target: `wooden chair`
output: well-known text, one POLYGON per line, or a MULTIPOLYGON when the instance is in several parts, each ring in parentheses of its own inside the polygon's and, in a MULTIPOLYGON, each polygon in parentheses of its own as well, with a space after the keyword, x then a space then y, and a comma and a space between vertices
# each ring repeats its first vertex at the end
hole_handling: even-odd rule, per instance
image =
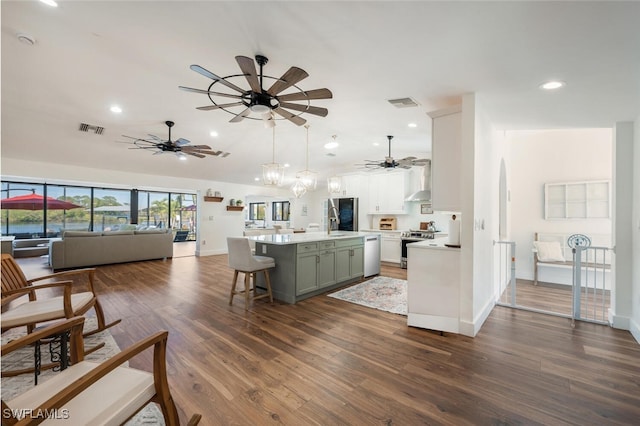
POLYGON ((95 268, 89 268, 60 272, 27 280, 23 272, 12 256, 8 254, 1 254, 1 304, 3 311, 1 318, 1 332, 11 328, 26 326, 28 334, 32 332, 38 323, 82 315, 93 308, 95 311, 98 324, 96 329, 86 333, 85 336, 100 332, 121 322, 120 318, 106 325, 104 314, 94 289, 95 268), (35 292, 42 289, 51 289, 60 287, 63 291, 63 296, 58 296, 38 299, 35 292), (85 276, 87 283, 87 291, 72 293, 73 281, 67 279, 85 276), (14 307, 8 305, 12 301, 28 294, 29 301, 14 307), (33 284, 45 280, 59 280, 42 284, 33 284))
MULTIPOLYGON (((71 366, 53 376, 43 383, 28 390, 10 401, 2 401, 3 425, 36 425, 46 420, 46 416, 37 416, 38 413, 56 414, 58 418, 68 416, 65 423, 79 425, 117 425, 125 423, 150 402, 155 402, 161 407, 166 426, 179 425, 179 416, 169 388, 166 371, 166 348, 168 332, 162 331, 154 334, 101 363, 84 360, 82 330, 84 317, 76 317, 35 331, 2 346, 1 356, 65 330, 71 330, 71 366), (148 372, 122 366, 127 361, 153 345, 153 372, 148 372)), ((197 425, 201 416, 197 414, 189 420, 189 426, 197 425)))
POLYGON ((268 297, 272 303, 273 301, 272 291, 268 269, 275 267, 275 260, 270 257, 253 255, 248 238, 239 237, 227 237, 228 253, 228 262, 230 267, 234 269, 233 281, 230 296, 229 305, 232 305, 233 297, 237 294, 243 294, 245 298, 245 309, 249 309, 249 301, 268 297), (263 272, 267 289, 266 293, 257 296, 256 283, 256 272, 263 272), (236 290, 238 276, 239 272, 245 273, 244 290, 236 290), (253 290, 253 296, 249 295, 253 290), (253 286, 250 284, 253 280, 253 286))

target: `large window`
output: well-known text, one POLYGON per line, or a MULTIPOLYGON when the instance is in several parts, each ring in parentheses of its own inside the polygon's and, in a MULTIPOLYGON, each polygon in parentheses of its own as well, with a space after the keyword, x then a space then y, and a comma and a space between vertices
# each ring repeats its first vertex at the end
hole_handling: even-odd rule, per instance
POLYGON ((77 230, 88 231, 91 227, 91 198, 92 200, 91 188, 67 186, 47 185, 47 195, 58 200, 64 200, 81 207, 76 208, 62 209, 48 209, 46 218, 47 228, 47 234, 52 234, 59 235, 65 230, 77 230))
POLYGON ((27 183, 2 182, 2 197, 1 201, 2 217, 2 226, 4 235, 13 235, 17 238, 37 238, 45 235, 44 211, 45 207, 44 189, 44 185, 27 183))
POLYGON ((281 201, 279 202, 272 202, 272 221, 290 221, 290 201, 281 201))
POLYGON ((112 231, 125 229, 130 222, 131 210, 130 205, 131 191, 127 190, 105 189, 94 189, 93 208, 93 217, 94 221, 93 226, 93 231, 112 231))
POLYGON ((2 181, 2 191, 0 217, 3 235, 13 235, 17 238, 58 237, 66 230, 102 231, 149 228, 165 228, 169 227, 189 231, 189 239, 195 240, 196 229, 196 195, 185 193, 155 192, 138 190, 42 184, 2 181))
POLYGON ((262 202, 260 203, 250 203, 249 206, 249 219, 252 220, 265 220, 266 204, 267 203, 262 202))

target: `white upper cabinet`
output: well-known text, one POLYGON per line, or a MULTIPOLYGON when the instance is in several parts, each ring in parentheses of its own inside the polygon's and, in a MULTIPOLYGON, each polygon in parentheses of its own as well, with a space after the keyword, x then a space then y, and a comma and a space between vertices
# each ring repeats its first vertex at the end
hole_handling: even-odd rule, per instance
POLYGON ((360 197, 363 191, 361 182, 363 178, 362 176, 353 174, 355 175, 345 175, 341 177, 341 189, 339 194, 333 194, 332 196, 338 195, 341 197, 360 197))
POLYGON ((432 208, 436 211, 461 211, 460 186, 460 173, 462 156, 461 147, 461 106, 435 111, 429 113, 433 120, 432 125, 432 208))
POLYGON ((407 191, 410 187, 410 181, 408 172, 404 171, 395 171, 391 172, 383 172, 366 176, 368 182, 369 192, 369 205, 368 214, 407 214, 408 212, 404 201, 407 195, 407 191))

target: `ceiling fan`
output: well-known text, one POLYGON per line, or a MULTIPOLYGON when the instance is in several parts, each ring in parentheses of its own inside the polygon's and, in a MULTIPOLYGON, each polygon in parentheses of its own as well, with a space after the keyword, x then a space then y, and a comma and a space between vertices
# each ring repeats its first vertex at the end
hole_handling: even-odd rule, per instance
POLYGON ((121 135, 124 137, 135 140, 131 143, 136 146, 128 149, 142 149, 155 151, 154 155, 170 152, 175 153, 179 157, 184 159, 188 155, 194 156, 200 158, 204 158, 208 155, 223 157, 227 157, 231 153, 220 151, 213 151, 211 147, 207 145, 188 145, 192 142, 188 140, 180 138, 175 141, 171 141, 171 128, 176 124, 172 121, 164 121, 169 129, 168 139, 164 140, 154 135, 150 134, 148 139, 131 137, 131 136, 121 135))
POLYGON ((367 169, 377 169, 382 168, 387 169, 399 167, 398 168, 408 169, 414 166, 423 166, 429 162, 429 159, 418 159, 415 157, 406 157, 402 159, 395 161, 391 155, 391 141, 394 137, 388 134, 389 155, 383 160, 365 160, 366 163, 361 166, 367 169))
POLYGON ((196 108, 204 111, 221 109, 235 116, 229 122, 239 122, 246 118, 257 120, 263 120, 266 127, 273 127, 276 120, 286 119, 299 126, 304 125, 307 121, 300 116, 305 113, 325 117, 328 113, 328 109, 309 105, 311 100, 326 99, 332 98, 332 92, 325 88, 305 91, 295 85, 307 77, 308 73, 298 67, 292 66, 279 78, 263 75, 263 67, 269 59, 261 55, 255 55, 255 62, 260 66, 258 75, 254 60, 245 56, 236 56, 235 58, 243 74, 220 77, 198 65, 191 65, 190 69, 214 81, 205 90, 179 86, 183 90, 207 95, 213 104, 196 108), (245 77, 250 89, 246 90, 228 80, 238 77, 245 77), (263 89, 264 78, 275 80, 268 89, 263 89), (280 94, 290 88, 297 90, 284 94, 280 94), (260 118, 250 117, 251 112, 257 114, 260 118), (302 101, 305 103, 292 103, 292 101, 302 101), (230 110, 236 107, 242 107, 234 111, 230 110), (228 99, 236 99, 232 102, 227 102, 228 99), (281 117, 276 119, 276 114, 281 117))

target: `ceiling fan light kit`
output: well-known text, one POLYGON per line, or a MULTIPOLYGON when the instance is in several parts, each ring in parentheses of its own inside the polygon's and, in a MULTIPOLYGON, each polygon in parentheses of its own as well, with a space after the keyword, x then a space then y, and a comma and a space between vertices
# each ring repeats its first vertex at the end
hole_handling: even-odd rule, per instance
POLYGON ((271 127, 275 124, 274 120, 288 120, 299 126, 304 125, 307 121, 300 116, 306 113, 324 117, 329 113, 326 108, 311 106, 310 100, 327 99, 333 98, 331 91, 325 88, 305 91, 296 85, 309 76, 307 72, 297 67, 291 67, 279 78, 264 75, 263 68, 269 59, 262 55, 256 55, 254 60, 245 56, 236 56, 235 59, 243 73, 239 74, 220 77, 198 65, 191 65, 190 69, 214 81, 205 90, 201 89, 179 86, 183 90, 207 95, 213 104, 196 108, 200 110, 222 110, 235 116, 229 121, 234 123, 242 121, 246 118, 254 120, 263 120, 266 127, 271 127), (243 89, 229 80, 243 76, 249 85, 249 89, 243 89), (264 78, 276 81, 267 89, 263 88, 264 78), (293 101, 303 101, 307 104, 290 103, 293 101), (283 93, 291 88, 298 91, 283 93), (261 117, 250 117, 251 112, 261 117), (256 62, 259 67, 259 74, 256 69, 256 62), (236 106, 241 109, 233 111, 236 106), (281 117, 276 119, 274 113, 281 117), (230 103, 229 99, 236 99, 230 103))

